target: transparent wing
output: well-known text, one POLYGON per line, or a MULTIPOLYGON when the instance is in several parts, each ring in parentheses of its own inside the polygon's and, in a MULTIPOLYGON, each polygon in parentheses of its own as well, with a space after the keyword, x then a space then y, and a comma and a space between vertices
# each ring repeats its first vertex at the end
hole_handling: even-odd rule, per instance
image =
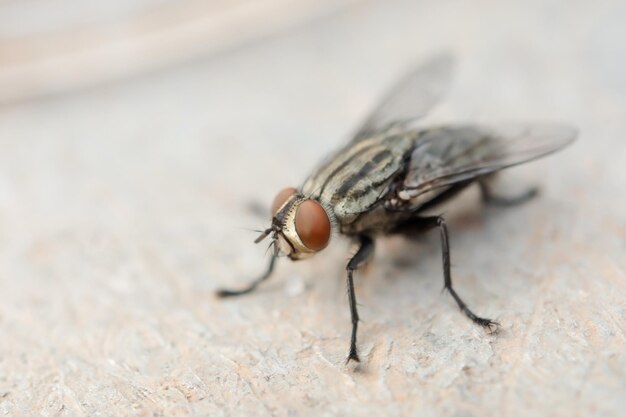
POLYGON ((497 127, 463 126, 436 128, 420 132, 414 148, 406 177, 399 195, 402 199, 411 199, 436 188, 443 187, 474 179, 481 176, 542 157, 561 149, 574 141, 577 135, 576 129, 566 125, 545 123, 528 125, 509 125, 497 127))
POLYGON ((384 98, 381 103, 368 117, 354 137, 354 142, 397 126, 405 129, 412 122, 424 116, 442 97, 447 90, 451 82, 454 63, 453 59, 448 53, 437 56, 409 73, 393 86, 384 98))

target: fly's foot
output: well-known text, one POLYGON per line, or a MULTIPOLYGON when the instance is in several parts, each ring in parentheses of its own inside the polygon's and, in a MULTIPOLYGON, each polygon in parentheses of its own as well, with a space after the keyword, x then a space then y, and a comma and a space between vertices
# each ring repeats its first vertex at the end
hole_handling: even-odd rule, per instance
POLYGON ((237 296, 242 295, 248 292, 249 291, 241 290, 240 290, 218 289, 220 290, 215 291, 215 295, 219 298, 224 298, 237 296))
POLYGON ((469 318, 475 323, 486 329, 490 333, 497 333, 501 325, 497 322, 487 318, 483 318, 476 315, 470 310, 466 306, 462 305, 461 309, 465 314, 469 318))
POLYGON ((497 322, 490 319, 478 317, 474 317, 476 318, 472 318, 473 321, 487 330, 490 334, 494 334, 498 332, 501 326, 500 323, 497 322))
POLYGON ((350 351, 348 358, 346 360, 346 364, 349 364, 351 360, 357 363, 360 363, 360 359, 357 353, 356 349, 351 348, 350 351))
POLYGON ((272 256, 266 272, 261 276, 247 285, 247 286, 243 288, 238 290, 228 289, 218 289, 214 294, 219 298, 224 298, 238 296, 242 295, 247 294, 253 291, 264 281, 270 277, 274 268, 277 256, 272 256))
POLYGON ((457 303, 461 311, 470 319, 475 323, 487 329, 491 333, 496 333, 501 325, 497 322, 487 318, 483 318, 478 316, 470 310, 462 299, 458 295, 451 285, 445 285, 447 286, 443 289, 447 289, 457 303))

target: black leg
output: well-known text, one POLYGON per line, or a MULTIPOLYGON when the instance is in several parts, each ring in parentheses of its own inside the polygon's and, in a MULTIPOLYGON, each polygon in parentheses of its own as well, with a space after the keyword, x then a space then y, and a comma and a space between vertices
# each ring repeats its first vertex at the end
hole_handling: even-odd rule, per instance
POLYGON ((347 279, 349 302, 351 316, 352 328, 350 347, 349 355, 346 362, 353 360, 357 362, 360 362, 356 347, 357 331, 359 318, 357 309, 355 292, 353 278, 353 272, 366 262, 374 248, 374 242, 370 237, 364 236, 360 236, 360 247, 356 253, 350 260, 346 268, 347 272, 347 279))
POLYGON ((509 207, 521 204, 526 202, 538 195, 539 191, 538 188, 534 187, 529 189, 517 196, 499 196, 494 194, 488 183, 484 180, 480 180, 478 183, 480 187, 483 201, 488 204, 503 207, 509 207))
POLYGON ((463 313, 474 322, 491 330, 495 330, 499 324, 496 322, 486 318, 479 317, 470 310, 454 289, 452 285, 450 266, 450 251, 448 231, 445 221, 442 216, 434 216, 430 217, 419 217, 415 219, 415 222, 422 225, 423 229, 438 227, 440 231, 442 251, 442 257, 444 277, 444 290, 448 291, 454 299, 463 313))
POLYGON ((222 289, 215 292, 218 297, 228 297, 241 295, 246 294, 252 291, 262 282, 268 278, 271 274, 274 268, 277 257, 275 254, 271 258, 269 265, 265 273, 261 276, 255 280, 251 282, 248 286, 240 290, 236 290, 222 289))

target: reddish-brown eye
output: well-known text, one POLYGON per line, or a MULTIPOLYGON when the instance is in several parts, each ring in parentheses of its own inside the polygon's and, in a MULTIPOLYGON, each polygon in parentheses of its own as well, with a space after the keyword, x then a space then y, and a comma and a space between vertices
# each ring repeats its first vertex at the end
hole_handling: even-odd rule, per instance
POLYGON ((300 204, 296 212, 295 223, 296 232, 305 246, 314 251, 319 251, 325 248, 329 242, 331 229, 330 221, 324 208, 317 202, 313 200, 307 200, 300 204))
POLYGON ((290 187, 286 188, 279 192, 273 201, 271 208, 271 213, 273 217, 277 212, 282 206, 291 196, 297 192, 296 188, 290 187))

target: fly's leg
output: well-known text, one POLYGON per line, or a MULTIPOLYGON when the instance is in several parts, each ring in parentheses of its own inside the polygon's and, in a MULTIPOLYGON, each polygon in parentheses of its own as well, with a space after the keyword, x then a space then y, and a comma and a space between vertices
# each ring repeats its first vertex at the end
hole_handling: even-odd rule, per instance
POLYGON ((264 281, 269 278, 274 268, 277 257, 276 256, 272 256, 268 267, 265 273, 261 276, 255 280, 251 282, 248 286, 240 290, 235 290, 223 289, 216 291, 216 295, 221 298, 228 297, 237 296, 249 293, 256 289, 257 286, 264 281))
POLYGON ((422 227, 429 228, 438 227, 440 231, 442 254, 442 258, 444 277, 444 290, 448 291, 454 299, 463 313, 475 323, 487 328, 491 331, 497 329, 499 323, 486 318, 479 317, 470 310, 454 289, 452 285, 450 266, 450 251, 448 230, 444 219, 440 216, 434 216, 430 217, 420 217, 414 220, 422 224, 422 227))
POLYGON ((480 180, 478 182, 481 191, 482 199, 485 203, 496 206, 505 207, 510 207, 524 203, 538 195, 539 189, 535 187, 530 188, 521 194, 514 196, 500 196, 495 194, 486 180, 480 180))
POLYGON ((356 347, 357 331, 359 319, 356 300, 353 278, 353 273, 361 266, 365 263, 371 254, 374 248, 374 242, 369 236, 360 236, 359 241, 360 245, 358 250, 348 263, 346 268, 347 272, 347 280, 349 303, 351 316, 352 328, 349 355, 346 362, 353 360, 356 362, 360 362, 356 347))

